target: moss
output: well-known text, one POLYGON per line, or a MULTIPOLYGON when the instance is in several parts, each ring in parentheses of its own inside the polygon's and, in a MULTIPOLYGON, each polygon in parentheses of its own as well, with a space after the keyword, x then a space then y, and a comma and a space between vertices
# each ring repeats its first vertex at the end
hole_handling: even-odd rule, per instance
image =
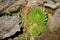
POLYGON ((46 17, 45 12, 39 7, 35 7, 31 9, 28 14, 23 14, 22 17, 23 27, 25 27, 27 31, 27 33, 31 36, 36 37, 41 33, 46 30, 46 23, 45 25, 46 21, 45 23, 46 19, 45 21, 46 17))

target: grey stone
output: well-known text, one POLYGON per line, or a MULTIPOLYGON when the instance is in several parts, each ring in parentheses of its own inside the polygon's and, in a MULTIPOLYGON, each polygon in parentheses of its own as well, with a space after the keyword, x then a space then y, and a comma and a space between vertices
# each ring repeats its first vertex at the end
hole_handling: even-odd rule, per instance
POLYGON ((21 21, 18 16, 3 16, 1 17, 0 18, 0 39, 5 39, 3 38, 9 37, 13 35, 18 31, 20 31, 20 27, 19 24, 21 21))
POLYGON ((20 5, 26 5, 27 1, 26 3, 26 0, 0 0, 0 12, 3 12, 1 13, 6 12, 4 13, 15 11, 18 9, 19 9, 20 5))

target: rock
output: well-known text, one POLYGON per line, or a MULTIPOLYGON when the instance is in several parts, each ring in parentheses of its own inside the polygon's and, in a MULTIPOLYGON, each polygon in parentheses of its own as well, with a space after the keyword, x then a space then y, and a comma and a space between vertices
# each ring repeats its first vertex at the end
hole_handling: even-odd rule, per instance
POLYGON ((17 36, 16 38, 12 39, 15 40, 19 40, 17 36))
POLYGON ((1 13, 8 13, 18 11, 19 8, 20 10, 20 5, 22 5, 18 2, 16 3, 15 3, 7 8, 8 9, 6 9, 1 13))
POLYGON ((31 7, 32 6, 38 6, 37 1, 35 0, 27 0, 28 4, 27 2, 27 6, 31 7))
POLYGON ((52 0, 37 0, 38 3, 41 4, 47 3, 51 1, 52 0))
POLYGON ((60 3, 56 3, 51 0, 27 0, 28 2, 27 6, 35 6, 42 5, 50 8, 55 9, 60 5, 60 3))
POLYGON ((53 0, 37 0, 37 2, 39 4, 53 9, 55 9, 60 6, 60 1, 59 0, 55 0, 53 1, 53 0), (59 1, 58 3, 57 1, 59 1), (54 1, 56 1, 54 2, 54 1), (55 2, 56 2, 56 3, 55 2))
POLYGON ((51 32, 58 31, 59 28, 60 30, 60 8, 56 10, 55 13, 51 18, 51 19, 48 20, 47 27, 51 32))
POLYGON ((1 2, 3 1, 1 0, 0 7, 0 12, 3 11, 2 13, 7 12, 8 13, 9 12, 16 11, 20 6, 21 5, 26 5, 27 2, 24 0, 2 0, 5 2, 1 2))
POLYGON ((27 4, 27 0, 19 0, 22 5, 26 5, 27 4))
POLYGON ((18 16, 3 16, 1 17, 0 18, 0 39, 5 39, 3 38, 9 37, 13 35, 18 31, 20 31, 20 27, 19 24, 21 21, 18 16))
POLYGON ((13 4, 3 11, 3 13, 8 13, 12 12, 19 11, 21 6, 19 5, 26 5, 26 1, 24 0, 19 0, 17 1, 13 4))
POLYGON ((13 2, 10 1, 12 0, 0 0, 0 11, 4 9, 13 2))
POLYGON ((44 4, 43 3, 51 1, 52 0, 26 0, 29 2, 27 3, 32 2, 36 2, 40 4, 44 4))
POLYGON ((53 0, 56 2, 60 2, 60 0, 53 0))

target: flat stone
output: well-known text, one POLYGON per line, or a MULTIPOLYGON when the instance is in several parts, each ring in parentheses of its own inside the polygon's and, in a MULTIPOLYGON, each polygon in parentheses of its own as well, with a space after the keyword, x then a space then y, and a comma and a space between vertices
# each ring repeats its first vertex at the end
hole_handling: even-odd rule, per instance
POLYGON ((4 17, 0 17, 0 39, 5 39, 3 38, 9 37, 13 35, 18 31, 20 31, 20 28, 19 23, 21 22, 18 16, 2 16, 4 17))

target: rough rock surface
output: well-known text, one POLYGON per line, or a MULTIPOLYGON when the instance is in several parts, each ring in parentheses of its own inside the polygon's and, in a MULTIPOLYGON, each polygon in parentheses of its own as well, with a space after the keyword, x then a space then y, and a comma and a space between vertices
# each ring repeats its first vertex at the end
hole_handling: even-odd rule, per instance
POLYGON ((56 2, 60 2, 60 0, 53 0, 56 2))
POLYGON ((26 5, 26 1, 24 0, 0 0, 0 13, 1 11, 5 12, 10 12, 15 11, 19 8, 21 4, 24 5, 26 5), (4 10, 5 11, 3 11, 3 10, 4 10))
POLYGON ((18 31, 20 31, 19 23, 21 22, 18 16, 2 16, 4 17, 0 17, 0 39, 2 39, 10 36, 14 34, 18 31))
POLYGON ((60 8, 56 10, 55 13, 50 20, 48 20, 47 26, 49 27, 47 27, 51 32, 58 31, 56 30, 60 29, 60 8))

